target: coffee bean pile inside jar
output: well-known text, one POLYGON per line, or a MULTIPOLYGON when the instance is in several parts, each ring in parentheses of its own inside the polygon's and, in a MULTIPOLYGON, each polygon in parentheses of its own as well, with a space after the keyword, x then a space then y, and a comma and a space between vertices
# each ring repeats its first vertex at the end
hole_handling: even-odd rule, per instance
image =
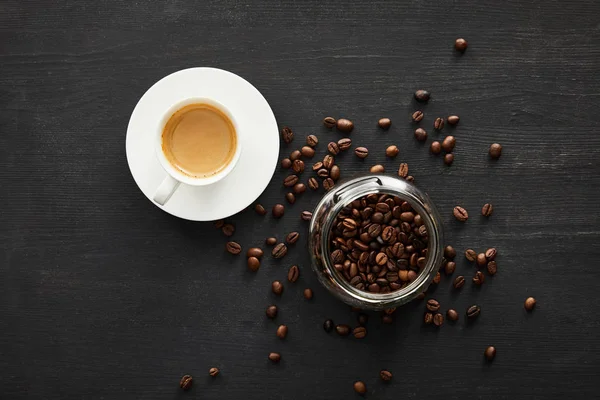
POLYGON ((373 293, 387 293, 399 290, 407 286, 416 279, 420 272, 426 265, 428 241, 427 230, 422 218, 411 206, 408 202, 396 196, 372 193, 355 200, 342 209, 336 218, 330 237, 330 261, 338 272, 355 288, 373 293))

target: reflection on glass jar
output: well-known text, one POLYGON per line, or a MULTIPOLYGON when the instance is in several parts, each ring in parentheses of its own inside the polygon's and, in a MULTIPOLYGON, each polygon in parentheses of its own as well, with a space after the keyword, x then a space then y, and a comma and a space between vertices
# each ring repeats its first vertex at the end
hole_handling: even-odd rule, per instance
MULTIPOLYGON (((425 291, 438 271, 443 257, 443 236, 440 217, 427 195, 405 180, 381 175, 371 175, 356 178, 336 186, 324 196, 314 211, 309 230, 309 249, 312 259, 312 266, 322 284, 339 299, 353 306, 363 309, 379 310, 398 306, 406 303, 425 291), (419 216, 417 225, 412 224, 413 228, 421 230, 413 234, 407 231, 400 218, 395 218, 394 229, 388 227, 386 232, 379 232, 379 226, 355 225, 351 218, 337 218, 341 211, 346 214, 352 213, 359 222, 362 218, 357 210, 351 210, 350 204, 363 197, 363 207, 369 194, 373 198, 384 194, 389 195, 388 202, 389 210, 394 206, 393 199, 406 201, 419 216), (413 240, 416 248, 426 242, 426 248, 412 254, 411 259, 397 247, 392 251, 390 244, 401 242, 395 235, 402 235, 403 230, 411 235, 411 242, 404 241, 407 247, 412 246, 413 240), (384 281, 380 292, 371 269, 383 277, 386 264, 396 272, 398 263, 401 267, 399 272, 403 279, 396 282, 393 271, 391 290, 384 281), (373 243, 364 243, 360 238, 365 236, 370 226, 373 243), (379 245, 386 246, 386 251, 375 252, 379 245), (339 262, 342 256, 347 259, 343 269, 339 262), (344 246, 347 238, 351 240, 350 246, 344 246), (345 251, 343 255, 338 251, 341 246, 345 251), (368 271, 368 283, 364 279, 368 271), (411 279, 404 279, 409 273, 411 279), (366 259, 369 255, 373 260, 366 259), (417 237, 424 240, 413 239, 417 237)), ((379 203, 380 211, 389 212, 385 203, 379 203)))

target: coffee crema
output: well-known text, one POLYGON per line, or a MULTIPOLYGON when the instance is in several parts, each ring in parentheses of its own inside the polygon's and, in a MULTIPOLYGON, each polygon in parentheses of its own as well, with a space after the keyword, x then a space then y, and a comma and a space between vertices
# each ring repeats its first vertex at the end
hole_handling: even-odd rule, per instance
POLYGON ((236 152, 237 144, 237 135, 233 123, 225 113, 216 107, 205 103, 193 103, 185 106, 173 113, 163 128, 162 137, 162 150, 171 165, 186 175, 196 178, 206 178, 219 173, 231 162, 236 152))

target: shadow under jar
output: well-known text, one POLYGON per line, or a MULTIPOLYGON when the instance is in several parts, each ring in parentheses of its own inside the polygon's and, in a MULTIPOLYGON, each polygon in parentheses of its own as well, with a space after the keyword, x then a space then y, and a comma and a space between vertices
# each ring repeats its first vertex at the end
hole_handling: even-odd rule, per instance
MULTIPOLYGON (((443 259, 443 235, 440 216, 428 196, 411 183, 401 179, 380 175, 370 175, 350 180, 336 187, 327 193, 315 208, 309 229, 309 249, 312 260, 312 266, 322 284, 333 294, 345 303, 362 309, 379 310, 400 306, 407 303, 426 290, 438 271, 443 259), (419 267, 411 266, 407 267, 413 272, 411 280, 402 284, 400 288, 385 293, 369 291, 368 284, 376 284, 372 272, 374 265, 378 275, 386 265, 396 265, 395 271, 405 270, 407 260, 405 252, 399 257, 389 254, 385 263, 381 255, 379 260, 372 260, 380 253, 387 253, 376 248, 390 246, 389 242, 384 241, 378 231, 371 232, 373 244, 360 241, 360 235, 368 230, 368 222, 358 213, 366 207, 374 208, 383 194, 387 196, 390 213, 394 206, 401 206, 401 202, 409 202, 414 214, 419 214, 419 225, 412 223, 413 231, 423 225, 421 233, 425 233, 427 243, 425 260, 421 260, 419 267), (370 280, 362 285, 350 282, 349 268, 353 268, 352 275, 356 276, 356 270, 359 266, 364 278, 371 272, 370 280), (343 261, 351 261, 342 268, 332 260, 332 253, 344 247, 343 261), (352 221, 346 221, 346 227, 336 226, 344 221, 340 214, 354 216, 357 232, 353 235, 352 221), (340 234, 340 227, 348 231, 347 237, 341 237, 342 241, 333 242, 340 234), (352 203, 360 199, 365 199, 357 211, 353 211, 352 203), (343 240, 352 239, 349 246, 345 246, 343 240), (368 261, 363 253, 368 253, 372 259, 368 261), (360 242, 358 250, 355 241, 360 242)), ((396 220, 395 225, 397 236, 402 231, 400 218, 391 218, 396 220)), ((412 235, 411 239, 420 239, 417 232, 404 233, 408 236, 412 235)), ((403 246, 412 245, 405 235, 403 246)), ((382 211, 388 210, 381 204, 382 211)), ((394 243, 403 241, 396 239, 394 243)))

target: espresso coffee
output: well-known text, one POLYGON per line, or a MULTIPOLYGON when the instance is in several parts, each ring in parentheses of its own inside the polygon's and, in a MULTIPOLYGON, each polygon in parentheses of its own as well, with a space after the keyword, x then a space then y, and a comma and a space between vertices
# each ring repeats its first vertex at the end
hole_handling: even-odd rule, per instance
POLYGON ((234 125, 226 114, 212 105, 201 103, 196 103, 185 106, 174 113, 165 124, 162 134, 162 150, 171 165, 184 174, 196 178, 206 178, 219 173, 231 162, 236 152, 237 144, 237 137, 234 125))

